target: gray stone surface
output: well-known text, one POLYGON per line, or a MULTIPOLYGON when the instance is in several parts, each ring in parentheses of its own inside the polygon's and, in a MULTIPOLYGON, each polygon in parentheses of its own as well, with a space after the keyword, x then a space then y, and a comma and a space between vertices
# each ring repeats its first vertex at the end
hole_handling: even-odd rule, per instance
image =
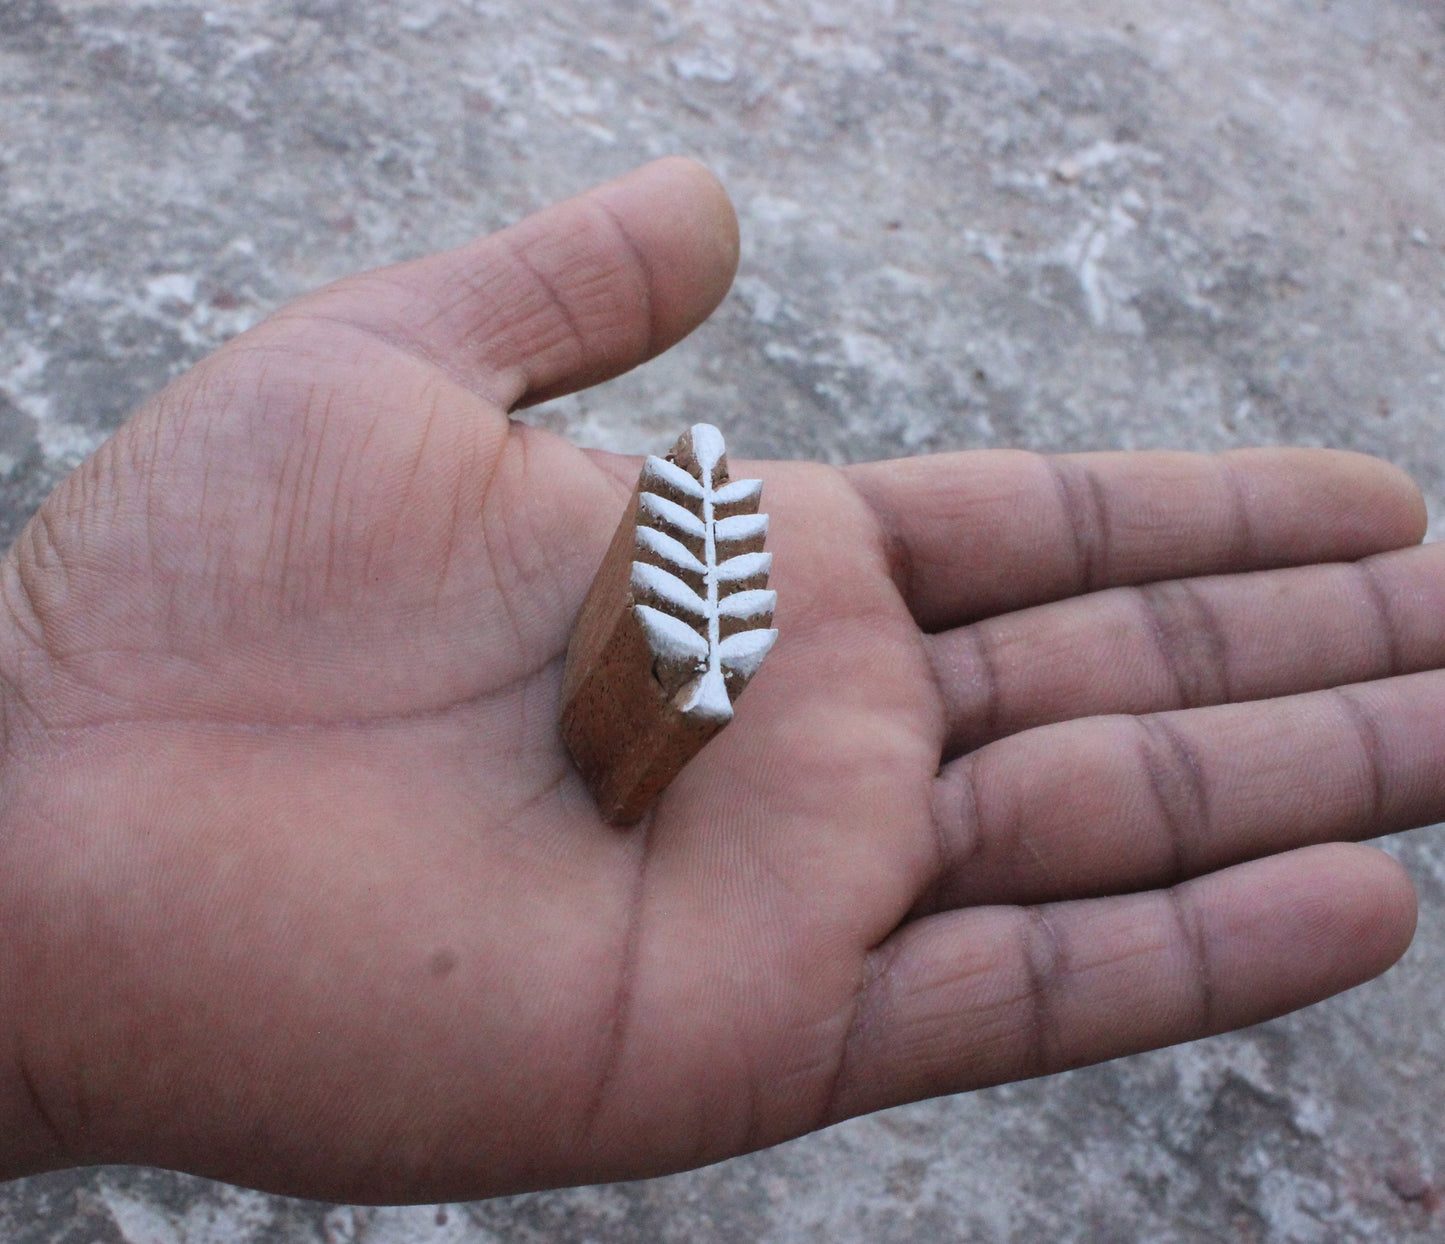
MULTIPOLYGON (((1225 446, 1279 441, 1365 448, 1408 467, 1425 486, 1438 525, 1445 488, 1445 10, 1438 0, 805 0, 409 0, 403 3, 0 0, 0 538, 9 539, 47 488, 149 391, 290 295, 347 271, 455 243, 654 155, 686 151, 707 160, 729 184, 743 219, 744 259, 736 292, 696 338, 636 375, 532 415, 593 445, 656 449, 697 416, 719 423, 742 453, 850 460, 952 447, 1225 446)), ((284 1201, 160 1172, 114 1170, 58 1174, 0 1187, 0 1239, 48 1242, 495 1241, 1039 1242, 1427 1241, 1445 1236, 1445 1035, 1445 849, 1424 833, 1394 844, 1422 890, 1421 935, 1399 969, 1347 997, 1248 1032, 1038 1082, 893 1111, 715 1168, 638 1185, 567 1191, 467 1206, 353 1210, 284 1201)))

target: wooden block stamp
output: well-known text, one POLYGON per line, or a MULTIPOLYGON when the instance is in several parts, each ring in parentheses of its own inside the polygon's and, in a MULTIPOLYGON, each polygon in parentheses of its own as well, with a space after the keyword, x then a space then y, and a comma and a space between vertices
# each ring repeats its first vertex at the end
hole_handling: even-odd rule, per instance
POLYGON ((761 480, 729 481, 723 436, 714 426, 699 423, 683 435, 665 458, 648 457, 630 502, 574 625, 563 678, 561 724, 563 738, 606 819, 615 824, 633 824, 689 760, 732 718, 734 701, 772 647, 778 634, 770 627, 777 594, 766 589, 772 556, 763 550, 769 519, 759 512, 761 480))

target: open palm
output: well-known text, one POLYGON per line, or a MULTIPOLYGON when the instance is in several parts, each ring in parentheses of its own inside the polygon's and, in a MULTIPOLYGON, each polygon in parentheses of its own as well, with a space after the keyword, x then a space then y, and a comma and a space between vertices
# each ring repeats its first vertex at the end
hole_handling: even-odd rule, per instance
POLYGON ((603 824, 557 738, 558 690, 569 629, 636 477, 638 461, 587 453, 506 417, 508 409, 617 375, 691 331, 728 288, 736 256, 735 222, 717 184, 695 165, 669 160, 466 248, 329 286, 240 337, 156 398, 50 497, 4 562, 0 1031, 17 1053, 0 1075, 0 1175, 80 1161, 145 1161, 303 1195, 356 1200, 440 1199, 656 1173, 723 1157, 901 1100, 1029 1076, 1246 1024, 1320 998, 1383 970, 1408 943, 1415 911, 1408 881, 1386 856, 1333 842, 1436 819, 1445 807, 1445 561, 1420 540, 1424 512, 1410 483, 1383 463, 1324 451, 1253 451, 1227 456, 970 454, 836 470, 803 463, 734 464, 764 479, 781 639, 729 726, 684 772, 637 828, 603 824))

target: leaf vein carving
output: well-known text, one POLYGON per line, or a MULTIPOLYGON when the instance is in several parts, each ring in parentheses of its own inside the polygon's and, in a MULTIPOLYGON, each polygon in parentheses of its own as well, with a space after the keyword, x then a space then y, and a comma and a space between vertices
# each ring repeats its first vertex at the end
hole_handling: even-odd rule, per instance
POLYGON ((634 608, 655 659, 671 685, 678 676, 686 680, 673 699, 683 713, 720 722, 732 717, 732 702, 772 648, 778 632, 770 626, 777 594, 766 588, 773 558, 760 547, 768 531, 768 515, 755 512, 761 497, 761 480, 727 480, 723 438, 714 426, 699 423, 673 452, 688 464, 649 456, 643 469, 631 580, 634 608))

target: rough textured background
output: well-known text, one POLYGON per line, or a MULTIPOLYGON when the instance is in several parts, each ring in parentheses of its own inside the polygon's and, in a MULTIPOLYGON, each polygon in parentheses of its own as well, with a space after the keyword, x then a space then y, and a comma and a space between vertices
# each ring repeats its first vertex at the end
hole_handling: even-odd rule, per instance
MULTIPOLYGON (((740 452, 848 460, 958 446, 1222 446, 1282 441, 1355 447, 1381 453, 1416 473, 1438 522, 1445 493, 1445 7, 1440 0, 871 0, 473 0, 96 3, 0 0, 0 541, 9 539, 47 488, 152 389, 291 294, 350 270, 452 244, 659 153, 696 153, 724 176, 742 214, 745 258, 735 294, 696 337, 640 374, 533 414, 591 444, 655 451, 698 416, 720 423, 740 452)), ((1396 844, 1422 889, 1421 936, 1401 968, 1348 997, 1249 1032, 1043 1081, 895 1111, 684 1177, 463 1206, 357 1210, 288 1202, 162 1173, 121 1169, 61 1174, 0 1187, 0 1239, 155 1244, 285 1241, 626 1242, 1196 1242, 1427 1241, 1445 1236, 1445 1032, 1445 847, 1426 833, 1396 844)))

